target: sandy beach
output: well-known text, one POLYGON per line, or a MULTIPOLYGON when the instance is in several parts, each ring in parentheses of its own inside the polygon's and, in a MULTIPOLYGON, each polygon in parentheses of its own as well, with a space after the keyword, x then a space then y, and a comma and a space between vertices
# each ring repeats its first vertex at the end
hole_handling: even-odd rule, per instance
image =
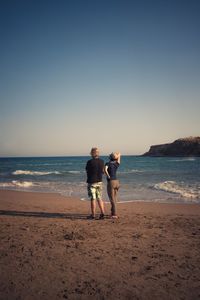
POLYGON ((200 205, 146 203, 142 202, 118 204, 119 220, 113 220, 109 218, 110 205, 106 204, 107 217, 103 220, 87 220, 87 216, 90 212, 90 203, 54 194, 31 193, 10 191, 0 191, 0 216, 1 232, 0 258, 1 264, 0 299, 86 299, 200 299, 200 205))

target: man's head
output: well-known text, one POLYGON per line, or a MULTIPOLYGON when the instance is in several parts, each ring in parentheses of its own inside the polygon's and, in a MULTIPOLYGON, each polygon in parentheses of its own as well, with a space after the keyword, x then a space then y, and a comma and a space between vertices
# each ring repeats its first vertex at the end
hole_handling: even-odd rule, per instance
POLYGON ((94 147, 92 148, 90 153, 93 158, 98 158, 99 156, 99 149, 96 147, 94 147))

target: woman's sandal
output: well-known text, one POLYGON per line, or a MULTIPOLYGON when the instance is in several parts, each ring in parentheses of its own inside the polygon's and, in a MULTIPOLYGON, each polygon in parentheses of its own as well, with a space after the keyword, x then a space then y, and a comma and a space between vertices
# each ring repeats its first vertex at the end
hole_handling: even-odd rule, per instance
POLYGON ((113 215, 112 214, 111 219, 118 219, 118 216, 117 215, 113 215))

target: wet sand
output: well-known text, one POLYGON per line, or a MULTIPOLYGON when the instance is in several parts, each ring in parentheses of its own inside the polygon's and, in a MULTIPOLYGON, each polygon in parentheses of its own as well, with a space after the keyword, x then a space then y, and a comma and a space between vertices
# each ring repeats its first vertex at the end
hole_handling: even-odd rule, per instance
MULTIPOLYGON (((132 203, 118 204, 119 220, 111 220, 108 215, 105 220, 87 220, 87 216, 90 212, 89 202, 84 202, 77 199, 63 197, 56 194, 48 194, 7 191, 0 191, 0 235, 1 239, 0 250, 0 299, 31 299, 162 299, 200 299, 200 205, 194 204, 189 205, 148 203, 132 203)), ((110 205, 106 204, 106 211, 109 216, 110 205)))

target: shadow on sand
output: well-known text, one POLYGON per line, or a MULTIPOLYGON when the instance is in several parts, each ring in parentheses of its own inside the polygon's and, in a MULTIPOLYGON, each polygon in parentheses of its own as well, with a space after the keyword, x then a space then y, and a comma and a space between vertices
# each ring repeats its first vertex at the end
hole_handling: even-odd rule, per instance
POLYGON ((12 216, 27 217, 45 218, 54 218, 69 219, 73 220, 74 219, 87 219, 88 215, 87 214, 65 213, 56 213, 42 212, 38 212, 16 211, 4 210, 0 210, 0 215, 12 216))

